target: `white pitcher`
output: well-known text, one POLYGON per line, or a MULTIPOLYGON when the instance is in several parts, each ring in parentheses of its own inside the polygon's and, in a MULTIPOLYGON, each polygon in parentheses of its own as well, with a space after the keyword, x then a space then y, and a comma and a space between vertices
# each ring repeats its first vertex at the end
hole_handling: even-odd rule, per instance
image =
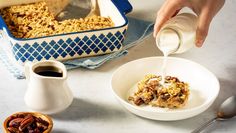
POLYGON ((24 99, 26 104, 30 109, 47 114, 51 114, 59 112, 65 109, 71 104, 73 100, 73 96, 71 91, 67 83, 67 72, 65 66, 61 63, 57 61, 47 60, 49 61, 42 61, 30 64, 31 63, 26 63, 25 68, 25 72, 26 78, 28 81, 28 86, 24 99))

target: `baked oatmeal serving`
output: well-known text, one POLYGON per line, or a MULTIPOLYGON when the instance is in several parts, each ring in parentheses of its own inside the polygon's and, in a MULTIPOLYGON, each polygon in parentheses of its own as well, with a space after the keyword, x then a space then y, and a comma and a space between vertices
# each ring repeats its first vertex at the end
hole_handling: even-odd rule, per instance
POLYGON ((190 92, 189 91, 189 85, 186 83, 181 81, 176 77, 166 76, 165 78, 165 82, 163 85, 161 76, 158 76, 150 74, 146 76, 140 82, 139 81, 137 87, 137 91, 132 95, 128 97, 128 100, 138 106, 144 105, 148 105, 165 108, 169 108, 171 109, 176 108, 180 108, 184 106, 187 103, 190 92))

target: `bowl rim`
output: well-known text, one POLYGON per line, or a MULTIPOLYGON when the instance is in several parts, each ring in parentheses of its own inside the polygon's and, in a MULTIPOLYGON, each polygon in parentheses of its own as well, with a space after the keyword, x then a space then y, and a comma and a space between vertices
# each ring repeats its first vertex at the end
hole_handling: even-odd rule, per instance
POLYGON ((53 122, 51 118, 51 117, 48 116, 48 115, 37 112, 18 112, 14 113, 7 117, 4 121, 3 125, 3 129, 5 133, 10 133, 7 129, 7 124, 9 121, 11 116, 13 116, 19 114, 32 114, 33 116, 42 118, 42 119, 47 121, 49 124, 47 130, 46 130, 42 133, 50 133, 52 130, 53 126, 53 122))
POLYGON ((218 78, 209 70, 203 66, 198 63, 195 62, 190 60, 177 57, 168 57, 168 59, 178 60, 183 61, 194 64, 195 65, 201 68, 206 71, 213 77, 216 82, 216 88, 215 95, 212 95, 212 98, 208 99, 202 104, 198 106, 183 110, 169 110, 164 112, 160 112, 157 108, 157 110, 148 110, 144 108, 142 108, 138 106, 136 106, 130 103, 119 96, 117 95, 113 87, 113 85, 112 83, 114 75, 121 69, 132 63, 137 62, 142 60, 155 59, 163 59, 163 56, 150 56, 152 57, 147 57, 134 60, 133 60, 122 65, 115 70, 112 75, 110 82, 111 88, 113 93, 118 100, 127 106, 131 107, 132 108, 140 111, 152 113, 169 114, 183 113, 190 112, 194 112, 198 110, 200 110, 207 109, 215 100, 219 94, 220 88, 220 84, 218 78))

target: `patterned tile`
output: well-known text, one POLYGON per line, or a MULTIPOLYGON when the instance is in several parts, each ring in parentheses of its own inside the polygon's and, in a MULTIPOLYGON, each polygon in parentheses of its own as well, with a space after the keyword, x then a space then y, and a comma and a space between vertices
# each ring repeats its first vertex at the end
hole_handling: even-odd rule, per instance
POLYGON ((14 44, 12 50, 15 56, 16 60, 23 62, 27 61, 39 61, 43 59, 47 59, 46 60, 50 59, 67 58, 72 58, 82 56, 88 56, 93 53, 97 54, 99 53, 101 54, 118 50, 122 48, 122 43, 124 39, 124 34, 126 33, 126 29, 122 31, 118 31, 115 33, 99 34, 97 37, 95 34, 90 36, 91 37, 85 36, 81 37, 79 36, 72 38, 63 38, 63 37, 57 40, 47 40, 40 42, 42 43, 37 42, 21 44, 17 43, 14 44))

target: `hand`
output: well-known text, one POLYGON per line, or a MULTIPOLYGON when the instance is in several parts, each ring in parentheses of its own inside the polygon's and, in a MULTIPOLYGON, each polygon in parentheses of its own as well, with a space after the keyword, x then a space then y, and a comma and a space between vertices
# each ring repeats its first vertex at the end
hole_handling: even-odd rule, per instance
POLYGON ((208 33, 208 30, 211 22, 213 18, 216 14, 222 7, 224 4, 225 0, 166 0, 158 12, 154 28, 154 36, 155 38, 157 34, 165 22, 175 15, 184 7, 188 7, 192 9, 198 16, 198 22, 196 34, 196 38, 195 43, 197 47, 201 47, 208 33))

